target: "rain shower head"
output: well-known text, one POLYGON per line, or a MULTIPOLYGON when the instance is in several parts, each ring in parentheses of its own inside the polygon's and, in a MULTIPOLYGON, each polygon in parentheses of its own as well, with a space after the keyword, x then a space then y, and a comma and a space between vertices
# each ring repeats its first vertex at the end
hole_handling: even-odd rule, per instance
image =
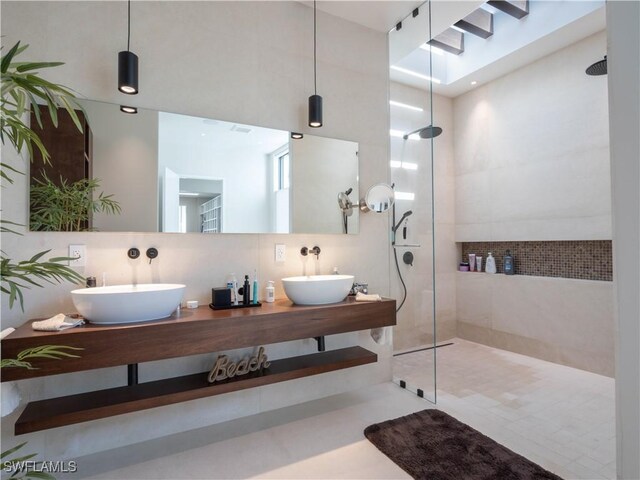
POLYGON ((588 75, 594 76, 607 75, 607 59, 606 54, 603 59, 589 66, 584 72, 588 75))
POLYGON ((442 128, 430 125, 429 126, 419 129, 404 135, 402 139, 407 140, 411 134, 412 135, 418 133, 419 137, 423 139, 430 139, 434 138, 438 136, 443 132, 442 128))

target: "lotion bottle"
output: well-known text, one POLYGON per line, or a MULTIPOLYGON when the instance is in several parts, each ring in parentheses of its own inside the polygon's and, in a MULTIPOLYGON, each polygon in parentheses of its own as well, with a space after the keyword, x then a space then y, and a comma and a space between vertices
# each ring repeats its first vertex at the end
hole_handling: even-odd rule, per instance
POLYGON ((273 303, 275 300, 275 293, 274 282, 272 281, 268 281, 267 284, 268 284, 266 288, 266 297, 265 301, 268 303, 273 303))
POLYGON ((485 262, 485 272, 489 274, 493 274, 497 273, 497 270, 495 260, 491 252, 489 252, 485 262))

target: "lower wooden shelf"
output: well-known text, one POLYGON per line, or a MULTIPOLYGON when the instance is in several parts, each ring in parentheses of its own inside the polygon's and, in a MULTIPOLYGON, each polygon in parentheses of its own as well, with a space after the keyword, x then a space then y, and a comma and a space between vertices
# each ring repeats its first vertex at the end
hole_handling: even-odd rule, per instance
POLYGON ((360 347, 350 347, 342 349, 283 359, 272 361, 268 369, 212 384, 207 382, 208 372, 115 388, 31 402, 27 406, 15 424, 16 435, 84 422, 186 401, 270 384, 352 367, 377 362, 377 354, 360 347))

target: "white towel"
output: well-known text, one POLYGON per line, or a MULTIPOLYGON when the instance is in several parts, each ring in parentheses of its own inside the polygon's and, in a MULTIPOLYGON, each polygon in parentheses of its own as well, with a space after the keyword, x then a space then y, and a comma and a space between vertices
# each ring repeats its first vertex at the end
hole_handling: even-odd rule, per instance
POLYGON ((15 331, 15 329, 10 327, 5 329, 0 332, 0 340, 4 339, 7 336, 15 331))
POLYGON ((356 295, 355 301, 360 302, 370 302, 375 301, 377 302, 382 300, 382 298, 377 294, 365 294, 359 291, 356 295))
POLYGON ((62 314, 57 314, 55 316, 45 320, 33 322, 32 325, 33 330, 44 331, 60 331, 84 324, 84 320, 81 318, 72 318, 62 314))

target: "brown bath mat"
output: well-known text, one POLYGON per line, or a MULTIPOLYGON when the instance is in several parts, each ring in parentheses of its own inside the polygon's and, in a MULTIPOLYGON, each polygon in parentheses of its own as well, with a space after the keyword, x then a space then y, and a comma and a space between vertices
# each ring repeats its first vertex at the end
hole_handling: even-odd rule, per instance
POLYGON ((510 450, 474 429, 443 412, 435 409, 428 409, 406 416, 369 426, 364 431, 365 436, 381 451, 413 477, 417 479, 442 480, 498 480, 561 479, 556 475, 510 450))

